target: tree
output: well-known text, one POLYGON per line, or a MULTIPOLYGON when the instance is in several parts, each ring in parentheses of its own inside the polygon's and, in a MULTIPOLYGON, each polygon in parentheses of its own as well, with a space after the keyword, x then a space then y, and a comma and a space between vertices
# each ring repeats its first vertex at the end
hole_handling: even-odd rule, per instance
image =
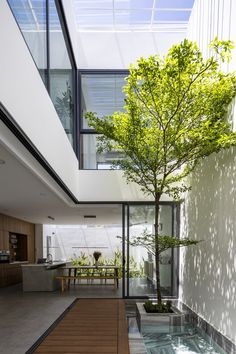
POLYGON ((161 296, 159 262, 159 254, 168 247, 178 247, 196 243, 196 241, 188 239, 173 240, 170 236, 160 237, 158 227, 160 198, 164 193, 176 199, 180 198, 182 194, 190 189, 186 178, 193 170, 199 161, 211 154, 236 144, 236 136, 226 118, 228 106, 236 92, 236 76, 232 73, 225 74, 219 70, 220 63, 229 57, 232 41, 219 41, 215 39, 210 46, 216 53, 205 61, 196 43, 186 40, 177 45, 172 46, 165 58, 151 55, 148 59, 140 58, 135 65, 131 65, 130 71, 124 91, 126 95, 124 112, 116 112, 112 115, 101 118, 90 112, 86 115, 90 125, 100 134, 99 141, 99 151, 108 151, 115 149, 124 155, 113 164, 122 169, 128 182, 136 182, 144 192, 153 196, 155 203, 155 214, 154 235, 145 235, 142 239, 137 239, 136 243, 141 242, 145 245, 149 244, 154 253, 155 257, 158 305, 161 305, 161 296))
POLYGON ((68 82, 66 82, 66 89, 65 91, 61 93, 61 97, 56 96, 55 107, 55 108, 61 121, 64 128, 67 134, 71 132, 72 119, 73 105, 72 95, 71 88, 68 82))

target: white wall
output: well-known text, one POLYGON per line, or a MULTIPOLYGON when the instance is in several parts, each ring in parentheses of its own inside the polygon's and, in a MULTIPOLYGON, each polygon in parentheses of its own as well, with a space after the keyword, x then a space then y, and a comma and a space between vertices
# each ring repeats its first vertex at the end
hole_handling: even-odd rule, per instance
MULTIPOLYGON (((212 53, 209 47, 210 42, 217 36, 221 40, 226 40, 230 39, 235 42, 236 26, 235 18, 236 14, 236 2, 233 0, 216 0, 212 1, 200 0, 195 0, 193 10, 191 14, 187 35, 188 38, 194 41, 196 41, 204 56, 204 57, 208 57, 212 53)), ((236 70, 236 60, 234 60, 229 65, 225 64, 223 68, 227 70, 236 70)), ((233 56, 235 59, 236 51, 234 48, 233 52, 233 56)))
POLYGON ((181 220, 183 221, 181 234, 199 240, 204 240, 196 246, 192 246, 182 251, 181 259, 180 286, 180 299, 215 327, 236 342, 236 223, 235 211, 236 183, 236 148, 232 149, 218 155, 214 154, 210 158, 206 159, 193 175, 191 180, 192 190, 186 199, 183 207, 181 220))
MULTIPOLYGON (((78 196, 80 201, 142 201, 153 200, 153 198, 149 196, 143 194, 137 184, 131 183, 127 184, 122 172, 123 171, 117 170, 98 170, 100 171, 92 170, 79 170, 78 175, 79 192, 78 196)), ((161 201, 167 201, 171 200, 168 196, 164 195, 161 201)))
POLYGON ((174 32, 169 33, 159 32, 127 32, 116 33, 118 32, 77 32, 78 40, 78 52, 76 55, 79 69, 128 69, 131 63, 134 63, 139 57, 148 57, 151 55, 162 54, 160 55, 166 54, 168 50, 174 43, 179 42, 187 36, 185 32, 176 33, 174 32))
POLYGON ((26 45, 6 1, 0 1, 0 46, 2 49, 0 57, 0 100, 29 138, 71 191, 75 194, 77 193, 77 170, 78 162, 62 126, 52 103, 26 45))
MULTIPOLYGON (((191 179, 192 191, 187 196, 183 205, 181 221, 181 235, 204 241, 196 246, 192 246, 181 251, 180 290, 180 299, 216 328, 232 340, 236 341, 236 241, 236 217, 235 213, 236 183, 236 148, 231 149, 211 156, 204 161, 193 174, 191 179)), ((200 0, 195 3, 192 20, 197 28, 191 29, 190 34, 191 39, 195 39, 205 51, 205 56, 209 55, 206 44, 210 38, 214 38, 216 34, 223 39, 234 39, 236 34, 235 24, 229 19, 236 19, 236 2, 229 0, 224 1, 218 0, 211 2, 200 0), (208 21, 214 21, 211 25, 208 21)), ((234 68, 236 61, 234 56, 234 61, 227 69, 234 68)), ((235 106, 232 114, 236 119, 235 106)))

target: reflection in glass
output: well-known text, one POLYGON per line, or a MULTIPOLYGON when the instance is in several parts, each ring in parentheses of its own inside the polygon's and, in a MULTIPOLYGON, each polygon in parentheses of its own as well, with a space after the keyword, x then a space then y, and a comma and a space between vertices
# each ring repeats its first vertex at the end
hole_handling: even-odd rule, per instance
POLYGON ((74 125, 73 119, 74 113, 74 95, 72 81, 72 68, 66 46, 60 22, 54 0, 9 0, 9 4, 17 21, 23 35, 47 89, 50 87, 50 96, 66 133, 71 144, 73 147, 74 125), (47 24, 47 2, 48 4, 49 24, 47 24), (47 36, 49 30, 50 41, 47 43, 47 36), (49 52, 47 52, 47 44, 49 45, 49 52), (49 55, 49 61, 46 60, 49 55))
POLYGON ((125 84, 125 80, 126 74, 82 74, 81 80, 82 90, 81 106, 82 112, 82 128, 85 129, 89 128, 88 124, 84 116, 86 112, 96 112, 99 117, 111 115, 116 111, 123 111, 124 103, 124 94, 122 89, 125 84))
POLYGON ((17 0, 9 0, 8 2, 19 26, 33 58, 44 82, 46 85, 47 79, 47 56, 46 33, 46 0, 33 0, 29 1, 17 0))
POLYGON ((71 145, 73 146, 73 113, 74 107, 72 77, 72 68, 66 46, 62 30, 56 8, 54 0, 49 0, 49 13, 50 55, 50 92, 51 98, 71 145))
POLYGON ((116 151, 112 151, 108 153, 104 153, 100 154, 97 151, 97 135, 95 134, 82 134, 81 137, 81 155, 83 163, 83 169, 111 169, 112 165, 112 161, 117 160, 115 159, 121 158, 121 154, 116 151))
MULTIPOLYGON (((136 262, 142 272, 140 273, 139 277, 132 277, 132 266, 129 270, 129 295, 131 296, 144 295, 153 296, 156 291, 155 261, 153 255, 143 246, 135 246, 129 245, 129 258, 136 262)), ((131 242, 134 237, 140 236, 145 229, 149 234, 154 232, 154 205, 138 205, 136 206, 130 206, 129 233, 129 238, 131 242)), ((174 271, 176 261, 175 261, 177 254, 173 257, 172 250, 170 249, 160 254, 160 274, 162 294, 164 296, 173 296, 176 289, 175 285, 177 273, 174 271)), ((173 235, 172 226, 172 206, 168 205, 164 205, 160 207, 160 223, 159 225, 160 235, 173 235)))

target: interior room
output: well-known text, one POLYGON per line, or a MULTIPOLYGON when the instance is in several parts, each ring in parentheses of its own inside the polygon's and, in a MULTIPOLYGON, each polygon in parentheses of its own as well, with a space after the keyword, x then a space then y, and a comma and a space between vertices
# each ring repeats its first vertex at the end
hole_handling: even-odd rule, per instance
MULTIPOLYGON (((185 353, 236 353, 236 276, 235 207, 236 185, 235 171, 236 154, 235 145, 209 154, 201 160, 186 178, 191 187, 176 198, 167 193, 160 195, 157 224, 154 195, 146 193, 141 184, 128 180, 126 172, 119 167, 119 162, 126 157, 119 147, 104 151, 100 148, 101 134, 89 123, 88 112, 95 112, 98 118, 111 117, 117 112, 127 112, 127 80, 138 59, 153 56, 166 57, 169 49, 187 39, 197 43, 205 61, 212 57, 212 49, 208 46, 216 37, 221 41, 234 41, 236 34, 236 3, 232 0, 48 0, 1 0, 0 5, 0 44, 3 49, 0 58, 0 294, 1 335, 0 353, 8 354, 34 353, 69 310, 81 300, 112 299, 120 306, 126 306, 124 318, 128 327, 127 334, 129 345, 122 353, 185 353), (155 332, 142 333, 136 316, 136 302, 154 301, 159 287, 164 300, 173 302, 192 322, 185 327, 181 323, 179 337, 173 335, 170 345, 163 333, 157 341, 155 332), (170 246, 157 256, 149 242, 140 243, 139 235, 155 235, 157 229, 160 238, 168 235, 176 241, 190 237, 194 243, 188 247, 170 246)), ((231 132, 235 132, 235 97, 227 106, 226 118, 231 132)), ((231 61, 221 63, 219 69, 226 74, 236 69, 236 49, 231 47, 231 61)))

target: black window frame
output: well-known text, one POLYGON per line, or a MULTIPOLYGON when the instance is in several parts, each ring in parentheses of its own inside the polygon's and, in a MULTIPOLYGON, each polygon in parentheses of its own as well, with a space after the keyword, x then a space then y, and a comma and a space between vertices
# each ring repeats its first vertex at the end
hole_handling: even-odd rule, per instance
POLYGON ((84 129, 83 127, 82 104, 81 105, 82 93, 82 75, 117 75, 123 75, 128 76, 129 74, 129 70, 127 69, 81 69, 77 70, 78 97, 77 108, 78 106, 77 123, 77 154, 79 162, 79 169, 82 170, 106 171, 110 171, 110 169, 87 169, 83 168, 82 147, 82 140, 81 136, 84 135, 94 135, 99 134, 93 129, 84 129))
MULTIPOLYGON (((73 149, 78 157, 77 146, 78 148, 77 135, 77 118, 78 104, 77 95, 78 97, 77 88, 77 66, 72 44, 68 28, 64 11, 63 5, 61 0, 52 0, 54 1, 61 27, 63 36, 71 66, 72 70, 72 87, 74 107, 73 114, 73 149)), ((49 13, 50 9, 49 4, 49 0, 45 0, 45 10, 46 22, 45 26, 46 32, 46 58, 45 79, 45 83, 43 80, 38 67, 32 54, 29 46, 21 30, 21 28, 13 11, 10 4, 9 0, 6 1, 10 9, 23 38, 24 41, 28 49, 34 63, 47 90, 51 99, 50 90, 50 74, 51 70, 50 63, 50 23, 49 19, 50 15, 49 13)))

